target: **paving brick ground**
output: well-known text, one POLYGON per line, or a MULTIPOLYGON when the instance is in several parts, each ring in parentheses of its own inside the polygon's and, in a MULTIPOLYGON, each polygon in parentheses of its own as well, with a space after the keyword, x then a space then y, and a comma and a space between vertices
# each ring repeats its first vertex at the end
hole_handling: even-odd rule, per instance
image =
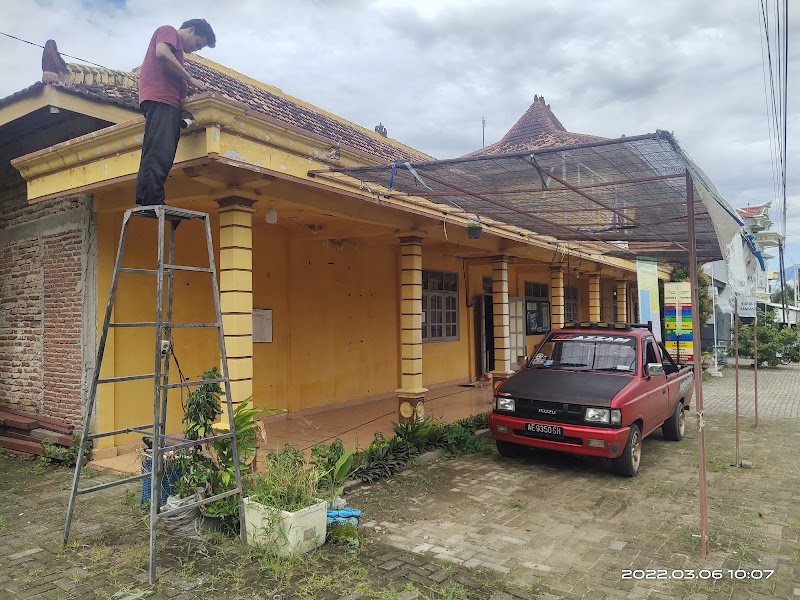
MULTIPOLYGON (((351 502, 365 509, 365 546, 358 553, 327 546, 295 565, 274 566, 264 556, 217 538, 194 540, 162 534, 159 538, 159 583, 147 584, 147 520, 136 505, 136 494, 116 488, 79 499, 71 543, 63 550, 60 543, 70 473, 62 469, 37 469, 34 463, 0 456, 0 598, 180 598, 280 598, 361 599, 460 598, 633 599, 800 598, 800 468, 800 365, 759 371, 759 429, 753 430, 752 369, 742 368, 740 382, 740 457, 753 462, 753 469, 735 468, 734 376, 731 369, 704 384, 711 555, 704 561, 698 551, 697 438, 693 424, 682 443, 666 442, 658 432, 644 442, 642 472, 634 479, 617 478, 603 462, 540 452, 512 462, 494 455, 461 457, 408 469, 391 481, 350 491, 351 502), (623 578, 623 569, 631 569, 630 578, 623 578)), ((95 473, 97 482, 110 476, 95 473)))
POLYGON ((397 483, 382 484, 359 490, 358 499, 367 512, 382 515, 380 538, 402 549, 467 567, 497 572, 511 590, 526 590, 543 598, 800 598, 800 536, 798 454, 800 450, 800 365, 759 370, 759 429, 754 429, 753 372, 749 365, 740 367, 740 460, 753 462, 753 469, 736 468, 735 379, 733 368, 704 384, 711 556, 705 561, 699 556, 699 518, 696 416, 695 410, 683 442, 667 442, 658 431, 644 442, 641 474, 635 479, 618 479, 603 462, 535 451, 523 460, 504 461, 496 457, 466 457, 407 472, 397 483), (755 581, 751 577, 766 576, 765 569, 774 570, 769 579, 755 581), (701 582, 700 577, 721 577, 701 582))

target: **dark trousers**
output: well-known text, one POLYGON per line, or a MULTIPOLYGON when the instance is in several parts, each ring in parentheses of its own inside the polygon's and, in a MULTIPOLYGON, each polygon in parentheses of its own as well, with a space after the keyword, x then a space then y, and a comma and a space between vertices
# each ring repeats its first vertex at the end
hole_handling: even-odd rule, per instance
POLYGON ((136 184, 136 203, 142 205, 156 205, 165 203, 164 185, 174 160, 180 133, 181 109, 163 103, 152 101, 145 101, 140 105, 146 119, 141 159, 136 184))

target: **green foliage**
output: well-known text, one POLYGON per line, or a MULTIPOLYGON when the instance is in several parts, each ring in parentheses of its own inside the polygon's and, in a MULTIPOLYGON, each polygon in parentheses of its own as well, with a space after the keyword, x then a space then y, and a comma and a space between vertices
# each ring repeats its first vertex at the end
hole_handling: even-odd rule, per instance
POLYGON ((354 462, 357 466, 353 470, 353 476, 365 482, 391 477, 396 472, 405 467, 409 460, 423 451, 440 448, 444 449, 450 454, 461 454, 478 453, 489 454, 493 452, 493 446, 473 434, 476 430, 488 427, 488 413, 481 413, 450 424, 445 424, 429 419, 422 421, 409 420, 400 424, 392 423, 396 435, 389 439, 378 433, 372 443, 365 449, 355 454, 354 462))
MULTIPOLYGON (((757 312, 758 346, 759 363, 766 362, 771 366, 778 366, 780 359, 776 356, 779 352, 794 362, 800 362, 800 334, 798 330, 780 326, 777 322, 775 314, 771 312, 766 313, 758 308, 757 312)), ((740 355, 752 357, 754 353, 753 336, 753 325, 740 325, 739 332, 739 351, 740 355)))
POLYGON ((493 452, 494 447, 487 443, 484 439, 474 435, 474 431, 468 429, 459 423, 455 423, 445 427, 443 439, 444 443, 443 447, 451 454, 473 454, 478 453, 485 454, 489 454, 493 452))
POLYGON ((321 474, 319 489, 322 495, 328 498, 333 499, 342 494, 344 483, 352 471, 355 447, 345 451, 342 442, 338 438, 329 446, 320 443, 311 448, 311 463, 320 470, 321 474))
POLYGON ((317 502, 318 489, 322 473, 316 465, 306 463, 305 457, 301 451, 287 444, 283 448, 269 453, 265 459, 265 474, 256 473, 247 478, 247 496, 252 500, 269 507, 292 512, 311 506, 317 502))
POLYGON ((784 290, 778 290, 772 293, 770 297, 770 302, 778 304, 782 304, 784 295, 786 299, 786 303, 790 305, 794 305, 795 299, 795 291, 792 285, 786 285, 784 290))
MULTIPOLYGON (((219 382, 204 384, 193 390, 188 396, 183 421, 185 426, 184 433, 186 438, 190 440, 197 440, 208 436, 212 431, 212 425, 216 418, 223 413, 219 401, 224 392, 219 382)), ((219 368, 215 366, 201 375, 202 380, 212 380, 221 378, 219 368)))
POLYGON ((355 459, 358 466, 353 472, 363 483, 389 477, 406 465, 408 461, 420 452, 417 448, 403 439, 395 437, 388 439, 380 433, 376 433, 373 442, 363 451, 357 454, 355 459))
MULTIPOLYGON (((77 459, 80 454, 80 436, 73 436, 73 444, 68 447, 64 447, 59 445, 54 444, 47 438, 42 439, 41 442, 43 449, 42 462, 55 460, 62 463, 66 466, 75 466, 77 459)), ((83 455, 88 455, 88 444, 84 449, 83 455)))
POLYGON ((420 451, 425 451, 428 437, 428 433, 432 422, 428 419, 407 419, 401 423, 391 422, 393 428, 396 436, 410 444, 420 451))
MULTIPOLYGON (((711 278, 702 269, 700 265, 697 266, 699 315, 700 323, 706 323, 714 312, 713 301, 709 293, 709 287, 711 283, 711 278)), ((688 265, 674 265, 671 273, 670 280, 676 282, 690 281, 690 270, 688 265)))
POLYGON ((467 417, 456 422, 463 427, 473 432, 480 429, 488 429, 488 411, 467 417))

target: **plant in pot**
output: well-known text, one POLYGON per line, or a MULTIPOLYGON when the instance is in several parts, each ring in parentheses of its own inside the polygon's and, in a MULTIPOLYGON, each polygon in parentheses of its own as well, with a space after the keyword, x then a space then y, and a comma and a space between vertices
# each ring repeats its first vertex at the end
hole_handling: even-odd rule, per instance
POLYGON ((475 219, 477 220, 472 220, 467 223, 467 231, 469 239, 476 239, 480 238, 482 231, 482 225, 479 219, 475 219))
MULTIPOLYGON (((179 496, 184 498, 196 495, 207 497, 233 489, 235 485, 235 472, 231 439, 205 442, 193 448, 182 460, 182 476, 175 487, 179 496)), ((190 440, 204 440, 214 434, 213 423, 222 414, 221 401, 224 391, 219 382, 202 384, 188 395, 183 421, 185 437, 190 440)), ((246 465, 255 468, 258 443, 265 438, 261 416, 276 411, 256 409, 249 405, 253 398, 249 397, 234 409, 233 414, 240 468, 246 465)), ((205 524, 212 529, 235 533, 239 527, 237 496, 230 496, 201 506, 205 524)), ((202 380, 212 380, 222 377, 216 366, 201 375, 202 380)))
MULTIPOLYGON (((259 441, 266 441, 262 417, 267 414, 279 411, 275 409, 257 409, 250 406, 252 398, 248 397, 233 410, 234 428, 238 454, 240 472, 255 471, 256 466, 259 441)), ((235 470, 232 440, 227 438, 209 442, 204 446, 203 453, 210 463, 209 495, 218 494, 235 488, 235 470)), ((204 518, 221 521, 211 527, 231 533, 237 533, 239 525, 237 496, 230 496, 202 506, 204 518)), ((227 429, 220 429, 220 433, 227 433, 227 429)))
POLYGON ((341 441, 338 437, 328 446, 324 444, 314 445, 311 450, 311 464, 315 465, 321 472, 319 488, 319 495, 328 502, 329 509, 337 509, 346 505, 342 497, 345 482, 353 470, 354 447, 345 450, 341 441))
POLYGON ((270 453, 264 459, 264 473, 256 473, 249 476, 247 482, 246 496, 244 501, 248 543, 265 547, 280 556, 294 555, 310 551, 322 545, 326 536, 327 502, 317 496, 322 473, 315 464, 307 464, 302 451, 287 445, 270 453))

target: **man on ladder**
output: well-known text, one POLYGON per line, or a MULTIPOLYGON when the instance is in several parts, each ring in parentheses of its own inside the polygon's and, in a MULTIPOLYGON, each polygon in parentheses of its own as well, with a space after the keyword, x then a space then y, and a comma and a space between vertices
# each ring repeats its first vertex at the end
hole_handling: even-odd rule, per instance
POLYGON ((142 206, 165 204, 164 184, 172 166, 180 136, 181 120, 181 101, 186 97, 189 85, 200 91, 208 89, 205 83, 192 77, 185 68, 184 52, 194 52, 206 47, 215 48, 216 38, 212 28, 204 19, 193 19, 185 22, 178 30, 170 26, 159 27, 152 36, 141 68, 139 83, 139 102, 146 119, 142 152, 136 187, 136 203, 142 206))

